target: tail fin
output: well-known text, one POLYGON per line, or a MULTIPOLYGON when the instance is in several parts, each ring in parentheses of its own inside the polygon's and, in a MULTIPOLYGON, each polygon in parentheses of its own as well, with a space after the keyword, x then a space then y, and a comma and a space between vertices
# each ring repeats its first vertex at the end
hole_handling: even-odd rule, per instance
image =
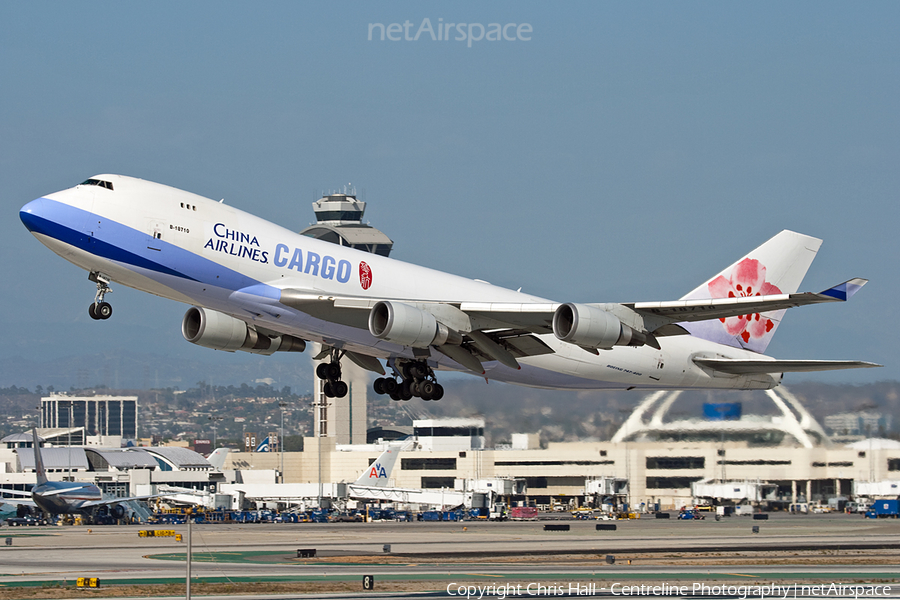
POLYGON ((32 428, 32 436, 34 455, 36 478, 36 485, 41 485, 48 482, 42 459, 40 445, 40 439, 37 434, 36 428, 32 428))
MULTIPOLYGON (((682 298, 686 300, 695 299, 722 298, 793 293, 797 291, 823 240, 786 230, 784 230, 767 241, 682 298)), ((726 345, 743 348, 760 353, 765 351, 783 317, 785 309, 772 312, 681 324, 691 335, 726 345)))
POLYGON ((208 462, 218 471, 221 471, 224 466, 227 456, 229 452, 229 448, 223 448, 219 448, 212 452, 207 458, 208 462))
POLYGON ((399 454, 401 448, 394 446, 389 446, 360 476, 353 484, 358 485, 372 487, 387 487, 391 472, 399 454))

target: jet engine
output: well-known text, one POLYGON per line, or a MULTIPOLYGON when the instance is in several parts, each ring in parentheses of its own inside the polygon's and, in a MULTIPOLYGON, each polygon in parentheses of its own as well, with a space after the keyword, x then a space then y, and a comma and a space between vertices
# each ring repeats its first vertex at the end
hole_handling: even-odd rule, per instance
POLYGON ((126 509, 122 504, 117 504, 109 507, 109 512, 110 516, 117 520, 122 520, 126 515, 126 509))
POLYGON ((593 349, 608 349, 618 345, 642 346, 649 341, 646 335, 624 324, 614 315, 602 309, 582 304, 567 303, 562 305, 555 311, 552 322, 553 333, 562 341, 593 349))
POLYGON ((390 301, 380 301, 372 307, 369 317, 368 324, 370 333, 377 338, 403 345, 418 348, 427 348, 431 346, 441 346, 447 344, 458 345, 462 344, 462 337, 460 333, 437 321, 433 315, 408 304, 390 301))
POLYGON ((204 347, 232 352, 238 350, 258 354, 269 355, 277 351, 286 352, 304 352, 307 343, 299 338, 289 335, 268 335, 243 321, 216 311, 198 307, 192 307, 185 313, 182 324, 182 334, 187 341, 204 347))

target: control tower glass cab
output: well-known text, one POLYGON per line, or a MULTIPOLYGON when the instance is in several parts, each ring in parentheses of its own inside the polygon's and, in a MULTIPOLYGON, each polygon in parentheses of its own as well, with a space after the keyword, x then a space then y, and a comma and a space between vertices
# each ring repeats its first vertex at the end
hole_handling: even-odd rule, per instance
POLYGON ((393 243, 383 232, 362 222, 367 202, 357 199, 354 188, 345 188, 344 193, 328 193, 312 204, 318 222, 299 232, 303 235, 387 257, 390 253, 393 243))

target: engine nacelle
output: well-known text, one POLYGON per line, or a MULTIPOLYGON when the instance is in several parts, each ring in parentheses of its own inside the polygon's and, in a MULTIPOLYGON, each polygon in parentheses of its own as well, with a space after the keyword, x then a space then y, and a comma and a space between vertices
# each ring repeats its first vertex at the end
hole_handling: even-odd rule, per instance
POLYGON ((306 345, 305 341, 290 335, 270 336, 259 333, 256 329, 245 322, 219 312, 197 307, 192 307, 185 313, 182 324, 182 334, 187 341, 204 347, 232 352, 239 350, 258 354, 269 355, 277 351, 296 352, 304 352, 306 345))
POLYGON ((436 320, 432 314, 407 304, 390 301, 379 301, 371 310, 368 321, 370 333, 375 337, 406 346, 418 348, 427 348, 432 345, 439 346, 446 344, 458 345, 462 343, 462 337, 458 332, 449 328, 436 320))
POLYGON ((553 333, 562 341, 593 349, 608 349, 618 345, 643 346, 647 340, 645 335, 624 324, 614 315, 602 309, 582 304, 567 303, 560 306, 554 314, 552 322, 553 333))

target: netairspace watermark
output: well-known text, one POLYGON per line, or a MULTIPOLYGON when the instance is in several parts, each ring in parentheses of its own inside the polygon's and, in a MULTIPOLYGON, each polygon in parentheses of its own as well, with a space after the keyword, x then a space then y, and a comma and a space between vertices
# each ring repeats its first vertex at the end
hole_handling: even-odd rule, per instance
POLYGON ((489 23, 485 25, 481 23, 444 23, 441 17, 435 25, 427 16, 415 30, 415 24, 408 20, 402 23, 368 23, 368 41, 418 41, 422 40, 467 42, 467 47, 471 48, 474 42, 486 41, 491 42, 501 42, 532 41, 533 26, 528 23, 489 23))
POLYGON ((673 596, 701 596, 705 597, 726 596, 743 600, 756 599, 777 599, 786 600, 815 597, 849 599, 883 598, 891 595, 891 586, 876 584, 846 584, 842 583, 808 584, 722 584, 696 583, 681 585, 664 584, 656 585, 641 584, 635 585, 615 583, 608 587, 593 582, 585 583, 547 583, 475 585, 471 584, 449 583, 445 592, 450 596, 472 599, 493 598, 500 600, 510 597, 591 596, 599 594, 630 597, 673 596))

